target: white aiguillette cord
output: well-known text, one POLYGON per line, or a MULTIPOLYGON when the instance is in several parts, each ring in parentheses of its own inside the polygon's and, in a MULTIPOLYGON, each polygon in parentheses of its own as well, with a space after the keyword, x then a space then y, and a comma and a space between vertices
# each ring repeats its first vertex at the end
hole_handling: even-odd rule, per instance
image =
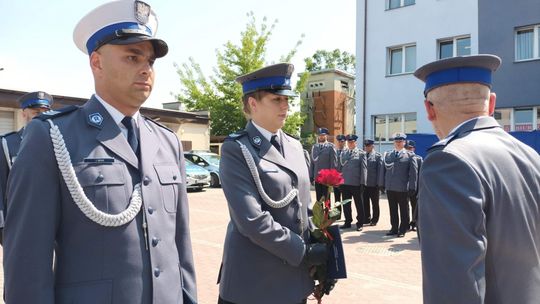
POLYGON ((68 152, 62 135, 58 127, 49 118, 48 121, 51 126, 50 134, 54 149, 55 154, 59 169, 63 177, 67 187, 75 203, 87 218, 100 225, 108 227, 116 227, 121 226, 132 221, 140 210, 142 205, 141 183, 135 184, 128 208, 119 214, 109 214, 98 210, 85 194, 82 187, 78 181, 68 152))
POLYGON ((262 198, 265 203, 271 207, 276 208, 282 208, 290 204, 294 198, 298 195, 298 189, 293 189, 282 199, 278 201, 272 200, 267 194, 264 189, 257 169, 253 157, 245 145, 240 142, 241 141, 236 140, 240 147, 245 160, 256 185, 258 191, 262 198))

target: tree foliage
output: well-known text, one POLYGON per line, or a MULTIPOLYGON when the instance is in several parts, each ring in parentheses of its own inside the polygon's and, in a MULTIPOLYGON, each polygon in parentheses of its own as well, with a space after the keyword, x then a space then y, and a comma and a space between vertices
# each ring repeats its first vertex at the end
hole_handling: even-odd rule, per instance
MULTIPOLYGON (((269 25, 267 19, 263 19, 262 23, 258 24, 254 15, 251 11, 247 16, 249 20, 244 31, 240 35, 240 40, 238 44, 229 41, 224 44, 222 49, 216 51, 217 65, 213 70, 213 75, 209 77, 205 76, 194 58, 190 57, 188 63, 184 63, 180 66, 175 64, 181 85, 181 92, 176 96, 178 101, 185 105, 189 111, 202 110, 209 110, 211 120, 211 135, 226 135, 245 127, 246 121, 242 109, 242 87, 234 80, 239 76, 253 71, 265 66, 267 47, 272 33, 277 23, 277 19, 269 25)), ((301 113, 292 113, 286 122, 284 130, 296 133, 303 120, 301 113)), ((293 49, 288 53, 280 58, 280 62, 289 62, 296 52, 297 47, 302 43, 300 39, 293 49)))
POLYGON ((312 57, 309 57, 304 59, 306 66, 306 71, 311 72, 326 69, 338 69, 354 74, 355 70, 355 56, 345 51, 341 51, 338 49, 332 51, 322 50, 317 50, 312 57))

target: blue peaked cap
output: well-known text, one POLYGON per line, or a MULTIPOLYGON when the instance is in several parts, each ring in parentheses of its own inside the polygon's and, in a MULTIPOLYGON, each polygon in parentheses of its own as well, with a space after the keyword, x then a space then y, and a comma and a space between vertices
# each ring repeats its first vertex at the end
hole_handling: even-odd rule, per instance
POLYGON ((21 109, 32 108, 45 108, 50 109, 53 102, 53 97, 49 94, 45 92, 41 91, 37 91, 35 92, 31 92, 24 95, 17 100, 20 105, 21 109))
POLYGON ((358 136, 353 134, 350 134, 346 136, 346 140, 349 141, 356 141, 358 138, 358 136))
POLYGON ((485 85, 491 88, 492 80, 492 73, 501 65, 501 60, 498 56, 487 54, 478 55, 455 57, 444 59, 429 63, 416 70, 414 74, 417 78, 425 82, 424 95, 426 96, 429 91, 441 86, 458 83, 477 83, 485 85))
POLYGON ((280 63, 265 67, 247 74, 238 77, 236 81, 242 85, 243 95, 244 95, 258 91, 266 91, 278 95, 289 96, 294 97, 298 95, 292 90, 290 78, 294 70, 294 65, 287 63, 280 63))
POLYGON ((317 133, 320 135, 327 135, 329 134, 329 130, 327 128, 321 127, 322 128, 318 128, 317 133))

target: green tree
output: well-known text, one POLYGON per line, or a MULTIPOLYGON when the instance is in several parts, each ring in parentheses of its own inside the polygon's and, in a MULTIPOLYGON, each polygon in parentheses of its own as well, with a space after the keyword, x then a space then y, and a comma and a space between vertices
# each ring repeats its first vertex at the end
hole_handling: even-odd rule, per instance
MULTIPOLYGON (((263 67, 265 63, 266 50, 272 33, 277 23, 277 19, 269 26, 265 17, 259 26, 254 15, 251 11, 247 16, 249 20, 244 31, 241 32, 239 45, 229 41, 225 43, 222 50, 216 50, 217 65, 214 69, 214 76, 205 77, 200 67, 193 58, 189 58, 189 62, 179 66, 175 64, 182 86, 180 94, 176 96, 178 101, 185 105, 188 110, 209 110, 211 120, 211 135, 227 135, 245 127, 246 121, 242 109, 242 87, 234 80, 239 76, 263 67)), ((286 122, 285 130, 297 134, 299 127, 303 123, 302 114, 292 113, 286 122)), ((288 53, 280 58, 280 62, 289 62, 296 52, 297 47, 302 43, 300 39, 293 49, 288 53)))
POLYGON ((317 50, 312 57, 309 57, 304 59, 306 66, 306 71, 311 72, 326 69, 330 69, 334 68, 343 70, 352 74, 354 74, 355 70, 355 56, 345 51, 341 51, 338 49, 332 51, 322 50, 317 50))

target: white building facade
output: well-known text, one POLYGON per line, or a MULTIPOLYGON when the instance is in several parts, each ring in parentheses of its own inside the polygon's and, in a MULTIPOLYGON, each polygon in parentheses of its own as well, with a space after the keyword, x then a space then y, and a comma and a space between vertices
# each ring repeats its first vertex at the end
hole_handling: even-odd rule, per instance
POLYGON ((357 59, 356 74, 356 133, 366 138, 376 140, 378 150, 384 151, 393 148, 390 138, 394 132, 415 133, 433 133, 431 123, 427 120, 424 108, 423 83, 414 77, 413 73, 419 67, 436 59, 462 55, 478 54, 478 2, 473 0, 357 0, 357 27, 356 36, 357 44, 356 55, 357 59))

